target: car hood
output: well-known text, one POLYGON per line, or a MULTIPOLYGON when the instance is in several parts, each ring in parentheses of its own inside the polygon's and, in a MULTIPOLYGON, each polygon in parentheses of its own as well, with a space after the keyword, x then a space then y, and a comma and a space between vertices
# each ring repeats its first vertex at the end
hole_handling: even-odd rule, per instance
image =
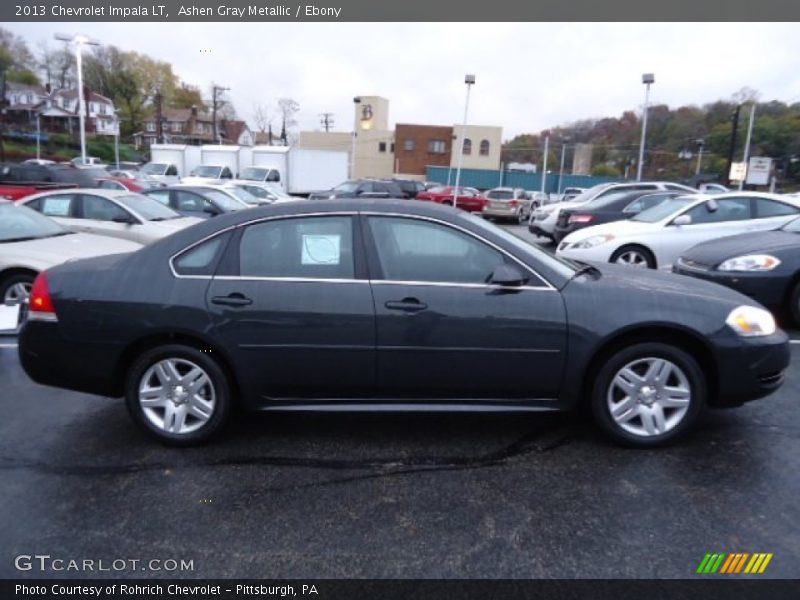
POLYGON ((131 241, 106 236, 83 233, 72 234, 9 244, 0 244, 0 249, 4 258, 3 262, 9 262, 14 256, 18 256, 22 264, 27 264, 38 269, 48 268, 69 260, 80 259, 102 255, 134 252, 143 246, 131 241))
POLYGON ((652 309, 673 313, 678 309, 685 312, 700 315, 707 311, 710 304, 720 308, 720 314, 726 314, 731 310, 740 305, 760 306, 758 302, 730 288, 699 279, 651 269, 640 269, 602 262, 590 262, 592 266, 598 269, 600 274, 592 283, 606 290, 618 300, 619 306, 632 307, 631 299, 645 295, 650 297, 652 309))
POLYGON ((146 221, 144 222, 148 229, 152 231, 160 231, 165 233, 165 235, 185 228, 200 222, 202 222, 202 219, 189 216, 184 216, 179 218, 170 219, 163 221, 146 221))
POLYGON ((587 227, 579 230, 569 235, 565 240, 572 243, 598 235, 611 234, 616 238, 645 233, 650 233, 660 228, 660 225, 655 223, 648 223, 630 220, 623 220, 587 227))
POLYGON ((751 254, 757 254, 774 252, 786 249, 796 249, 800 252, 800 234, 777 230, 773 231, 741 234, 701 243, 689 249, 682 255, 683 259, 690 260, 698 264, 714 266, 730 258, 751 254))

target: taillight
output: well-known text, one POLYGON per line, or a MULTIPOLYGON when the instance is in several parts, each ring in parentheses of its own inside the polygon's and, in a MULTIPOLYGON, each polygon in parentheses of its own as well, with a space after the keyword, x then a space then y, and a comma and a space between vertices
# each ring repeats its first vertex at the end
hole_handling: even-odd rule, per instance
POLYGON ((513 199, 509 201, 510 206, 515 207, 519 205, 520 203, 520 201, 515 199, 513 199))
POLYGON ((49 321, 56 321, 57 317, 50 293, 47 279, 45 273, 40 273, 36 278, 33 285, 30 296, 28 319, 32 320, 49 321))
POLYGON ((594 215, 573 215, 569 217, 568 224, 577 223, 588 223, 594 220, 594 215))

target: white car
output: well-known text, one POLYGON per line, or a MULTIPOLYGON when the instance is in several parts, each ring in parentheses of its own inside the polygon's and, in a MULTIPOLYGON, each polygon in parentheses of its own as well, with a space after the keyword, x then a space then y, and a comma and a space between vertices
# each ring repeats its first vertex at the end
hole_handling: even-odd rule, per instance
POLYGON ((247 180, 233 180, 232 184, 243 189, 251 194, 258 200, 260 204, 266 204, 286 202, 301 200, 302 198, 289 195, 283 189, 270 184, 247 180))
POLYGON ((196 184, 184 183, 172 187, 179 190, 182 187, 190 187, 195 190, 216 190, 224 194, 246 209, 259 204, 258 198, 255 197, 250 193, 242 188, 231 183, 224 183, 220 184, 210 183, 196 184))
POLYGON ((230 168, 226 166, 214 165, 202 165, 194 168, 189 174, 189 176, 181 179, 181 183, 194 184, 209 184, 207 183, 220 184, 228 180, 234 179, 234 175, 230 168))
POLYGON ((6 329, 6 315, 13 315, 13 322, 8 329, 14 330, 24 312, 19 309, 27 304, 33 282, 38 273, 68 260, 110 254, 133 252, 142 247, 139 243, 84 233, 74 233, 56 222, 24 206, 0 199, 0 296, 3 325, 0 329, 6 329))
POLYGON ((599 184, 590 188, 571 200, 545 205, 532 212, 528 228, 531 233, 553 239, 554 230, 558 220, 561 209, 569 209, 579 207, 598 198, 617 192, 631 192, 639 190, 668 191, 677 191, 689 193, 697 193, 696 189, 670 182, 627 182, 623 183, 609 183, 599 184))
POLYGON ((726 193, 731 190, 725 186, 721 184, 713 183, 703 183, 698 186, 698 190, 702 193, 707 194, 717 194, 726 193))
POLYGON ((53 192, 47 192, 33 195, 22 200, 21 203, 53 219, 73 231, 86 232, 129 240, 143 244, 150 243, 201 221, 193 217, 185 217, 148 196, 131 192, 93 188, 76 188, 53 192))
POLYGON ((772 230, 780 227, 800 215, 800 201, 779 195, 748 192, 732 192, 711 196, 698 194, 673 198, 640 213, 631 219, 584 228, 569 234, 558 246, 557 255, 581 261, 609 262, 647 268, 671 269, 673 263, 689 248, 706 241, 747 232, 772 230))

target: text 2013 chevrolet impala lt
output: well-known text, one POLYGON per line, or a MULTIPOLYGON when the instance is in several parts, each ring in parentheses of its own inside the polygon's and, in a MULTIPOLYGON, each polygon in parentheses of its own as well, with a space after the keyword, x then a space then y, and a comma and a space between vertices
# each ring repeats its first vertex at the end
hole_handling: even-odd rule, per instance
POLYGON ((670 441, 688 428, 704 407, 732 406, 767 395, 780 387, 789 359, 788 340, 766 310, 738 292, 700 280, 613 265, 589 266, 555 258, 471 214, 433 204, 382 200, 345 200, 274 205, 225 215, 188 228, 136 252, 77 261, 50 269, 38 277, 32 289, 30 319, 20 335, 20 358, 27 373, 39 383, 114 397, 124 396, 134 421, 163 441, 183 446, 202 441, 219 431, 234 404, 257 410, 450 410, 545 411, 586 407, 610 436, 629 445, 651 446, 670 441))

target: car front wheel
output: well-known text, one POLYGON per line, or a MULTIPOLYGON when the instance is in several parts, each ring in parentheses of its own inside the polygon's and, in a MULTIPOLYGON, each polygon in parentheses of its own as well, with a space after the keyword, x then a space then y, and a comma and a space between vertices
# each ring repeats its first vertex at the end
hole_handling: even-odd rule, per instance
POLYGON ((126 403, 133 420, 152 436, 169 445, 186 446, 202 443, 214 436, 221 428, 229 416, 231 400, 230 388, 226 375, 210 354, 189 346, 170 344, 151 349, 143 353, 134 363, 129 371, 126 383, 126 403))
POLYGON ((622 265, 644 268, 656 269, 656 262, 654 256, 648 249, 640 246, 625 246, 615 251, 610 258, 610 262, 622 265))
POLYGON ((684 350, 672 345, 660 343, 640 343, 628 347, 614 355, 599 371, 594 383, 591 400, 592 411, 596 421, 611 438, 625 445, 636 447, 653 447, 671 442, 691 427, 705 406, 707 389, 705 377, 696 360, 684 350))

